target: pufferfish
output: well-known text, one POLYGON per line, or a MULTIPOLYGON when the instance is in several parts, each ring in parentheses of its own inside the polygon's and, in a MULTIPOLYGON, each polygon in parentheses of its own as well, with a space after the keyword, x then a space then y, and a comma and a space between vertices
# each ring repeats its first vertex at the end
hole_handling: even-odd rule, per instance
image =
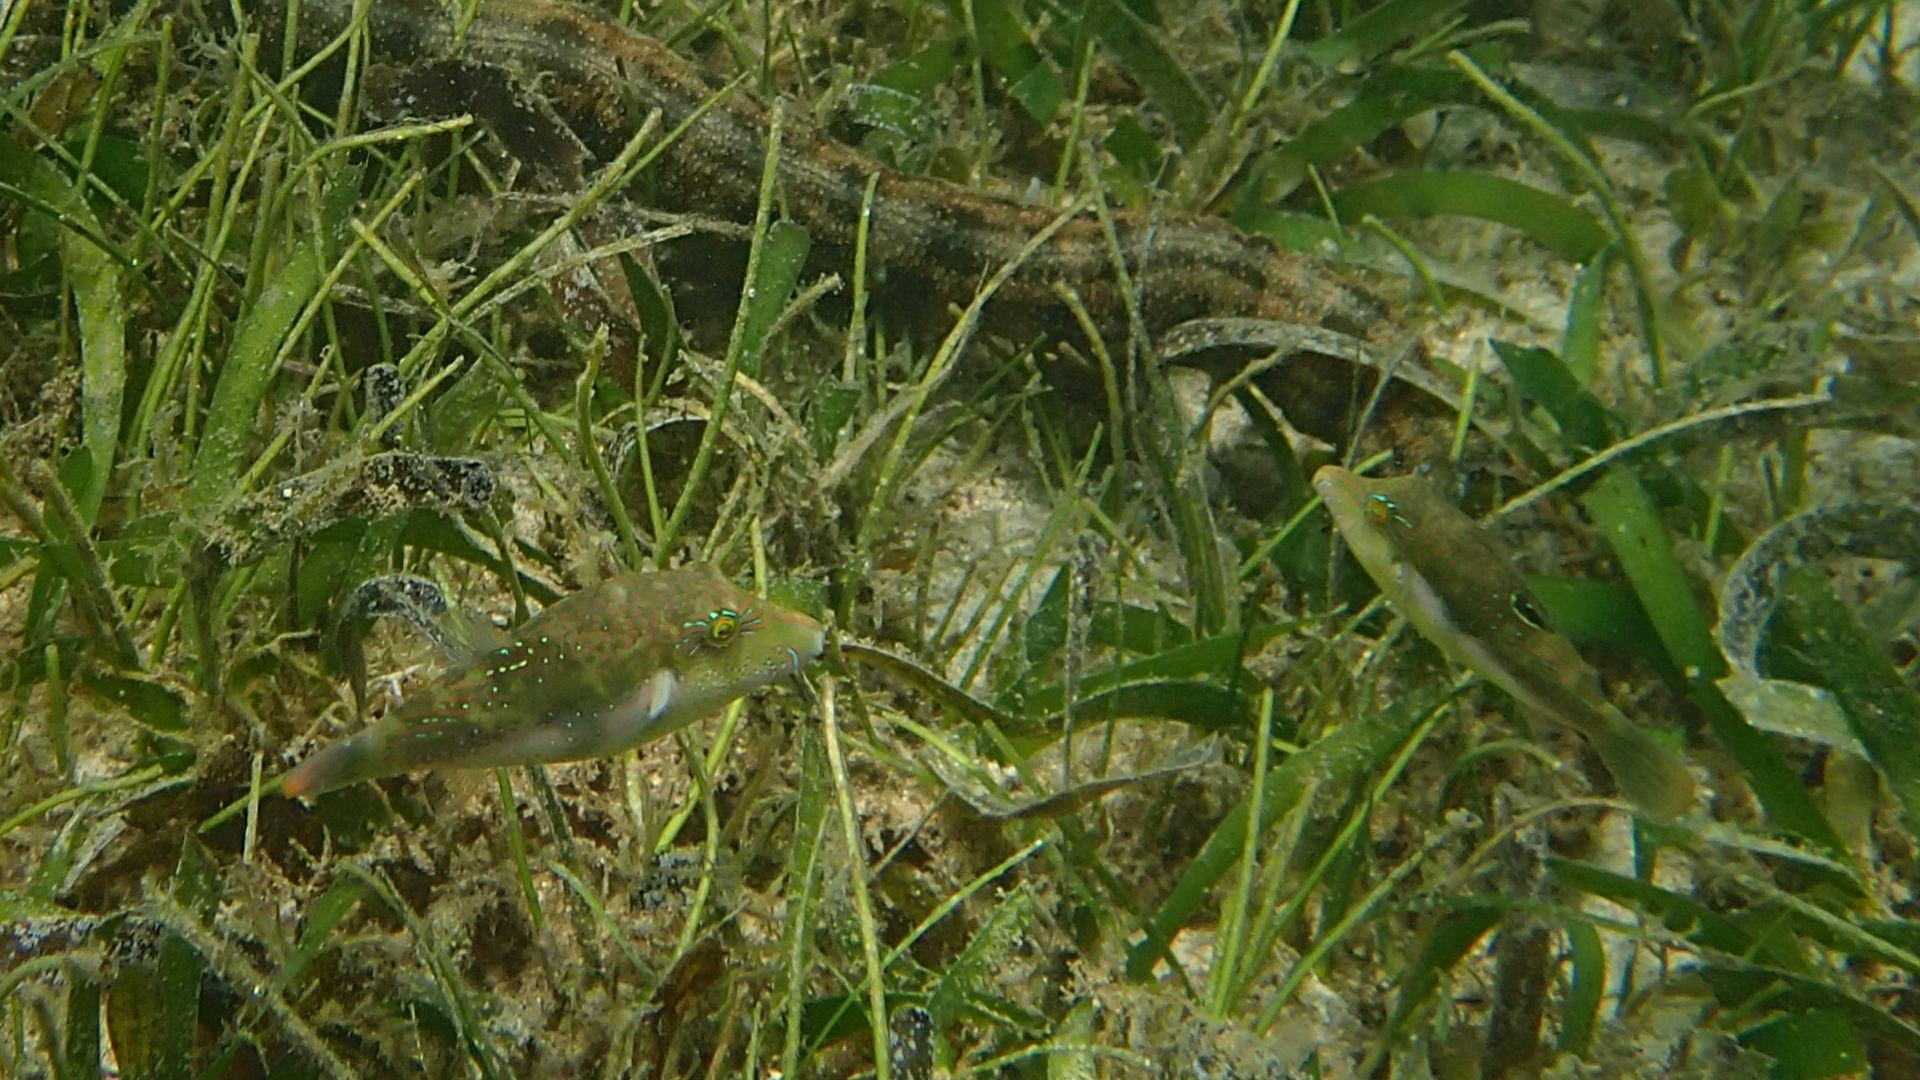
POLYGON ((470 768, 566 761, 617 754, 706 717, 744 694, 799 671, 824 650, 824 627, 814 619, 739 589, 708 564, 695 564, 672 570, 623 574, 588 587, 539 612, 504 645, 482 652, 357 735, 327 746, 286 774, 281 789, 293 798, 317 795, 360 782, 434 767, 470 768))
POLYGON ((1695 784, 1681 756, 1628 718, 1604 696, 1599 675, 1547 619, 1545 608, 1517 569, 1517 555, 1420 477, 1371 480, 1330 464, 1318 470, 1313 480, 1350 551, 1388 599, 1423 635, 1452 657, 1503 689, 1528 709, 1563 723, 1585 735, 1628 800, 1652 820, 1670 821, 1686 813, 1694 800, 1695 784))

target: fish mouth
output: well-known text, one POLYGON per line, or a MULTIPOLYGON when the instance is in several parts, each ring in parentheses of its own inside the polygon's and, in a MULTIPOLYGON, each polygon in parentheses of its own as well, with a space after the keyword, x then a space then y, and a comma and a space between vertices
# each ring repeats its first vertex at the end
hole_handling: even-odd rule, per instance
POLYGON ((1337 521, 1344 523, 1350 520, 1357 522, 1365 495, 1355 474, 1344 468, 1333 465, 1326 465, 1317 470, 1311 483, 1337 521))
POLYGON ((1342 467, 1334 465, 1325 465, 1317 470, 1312 481, 1313 486, 1325 499, 1337 495, 1349 498, 1356 497, 1358 490, 1357 479, 1353 473, 1342 467))
POLYGON ((799 645, 783 645, 789 657, 791 674, 798 675, 807 663, 819 658, 824 651, 826 629, 823 624, 801 612, 784 612, 773 617, 790 627, 804 632, 804 637, 799 645))

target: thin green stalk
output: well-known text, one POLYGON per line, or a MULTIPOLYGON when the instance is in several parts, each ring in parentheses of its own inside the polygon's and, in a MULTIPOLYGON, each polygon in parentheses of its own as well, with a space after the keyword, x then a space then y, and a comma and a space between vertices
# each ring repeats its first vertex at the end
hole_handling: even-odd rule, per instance
POLYGON ((658 486, 653 467, 648 437, 647 421, 643 410, 636 410, 636 452, 638 456, 638 470, 641 477, 646 498, 651 532, 657 551, 659 544, 659 538, 663 536, 666 522, 658 486))
POLYGON ((1018 608, 1022 607, 1024 597, 1043 560, 1053 551, 1061 535, 1075 518, 1075 513, 1083 504, 1081 494, 1099 450, 1099 439, 1093 439, 1072 479, 1072 487, 1061 495, 1012 589, 1001 588, 995 595, 1003 598, 989 630, 981 638, 958 683, 963 686, 970 685, 1002 641, 1004 631, 1018 608))
POLYGON ((784 109, 771 109, 771 122, 766 141, 763 170, 742 292, 733 325, 727 353, 702 438, 673 509, 655 542, 655 560, 657 567, 665 568, 711 464, 735 391, 735 378, 748 353, 747 328, 778 187, 784 109))
POLYGON ((517 276, 543 251, 601 205, 611 192, 624 188, 640 172, 649 166, 691 126, 738 85, 740 78, 720 90, 650 150, 641 153, 658 128, 658 115, 649 116, 617 155, 555 221, 477 283, 427 331, 399 364, 403 374, 410 373, 443 345, 453 323, 463 321, 474 315, 486 300, 517 276))
MULTIPOLYGON (((1246 829, 1238 870, 1232 891, 1222 909, 1221 929, 1216 948, 1216 964, 1209 978, 1210 1007, 1214 1018, 1224 1019, 1231 1014, 1235 987, 1248 955, 1244 950, 1251 911, 1250 901, 1263 838, 1259 829, 1246 829)), ((1249 804, 1256 806, 1264 805, 1271 753, 1271 728, 1274 709, 1274 693, 1270 688, 1261 694, 1249 804)))
POLYGON ((1110 460, 1117 463, 1126 462, 1128 458, 1125 435, 1128 425, 1126 421, 1126 406, 1122 394, 1117 363, 1077 291, 1063 282, 1054 282, 1054 292, 1067 307, 1084 336, 1100 370, 1104 395, 1108 409, 1108 428, 1110 432, 1110 460))
POLYGON ((154 765, 110 780, 80 787, 69 787, 22 809, 0 822, 0 837, 4 837, 15 829, 60 806, 96 795, 107 794, 139 786, 159 778, 166 771, 162 765, 154 765))
POLYGON ((99 617, 123 665, 137 669, 143 665, 126 616, 113 592, 107 573, 92 542, 90 529, 69 497, 65 487, 43 460, 35 459, 29 463, 29 477, 68 535, 65 539, 73 545, 85 575, 79 584, 99 617))
MULTIPOLYGON (((1263 1034, 1270 1029, 1282 1007, 1319 964, 1353 929, 1372 916, 1397 886, 1467 828, 1478 826, 1469 814, 1457 822, 1451 820, 1433 834, 1419 851, 1393 868, 1361 902, 1355 905, 1333 926, 1327 929, 1299 956, 1268 999, 1254 1030, 1263 1034)), ((1278 914, 1258 943, 1259 953, 1264 956, 1292 920, 1303 908, 1306 899, 1331 867, 1338 852, 1359 840, 1364 826, 1390 786, 1397 781, 1444 711, 1435 709, 1402 748, 1364 803, 1356 807, 1341 835, 1328 846, 1327 852, 1309 874, 1309 880, 1299 886, 1286 910, 1278 914)), ((1253 988, 1250 978, 1243 985, 1243 991, 1253 988)))
POLYGON ((0 25, 0 59, 4 59, 10 49, 13 40, 26 17, 27 13, 33 6, 32 0, 16 0, 6 12, 7 18, 0 25))
POLYGON ((542 857, 542 867, 568 885, 587 908, 604 933, 613 940, 635 972, 650 983, 657 979, 657 973, 647 967, 621 919, 617 921, 608 911, 603 900, 586 881, 560 861, 551 857, 542 857))
POLYGON ((1577 149, 1557 128, 1494 81, 1465 53, 1455 50, 1448 53, 1447 60, 1499 106, 1545 141, 1585 180, 1596 195, 1628 261, 1649 353, 1650 376, 1654 385, 1663 385, 1667 360, 1650 266, 1608 176, 1586 155, 1577 149))
POLYGON ((364 437, 364 443, 371 446, 379 446, 388 432, 430 396, 440 385, 463 371, 466 365, 461 359, 456 358, 439 367, 371 426, 364 437))
POLYGON ((241 861, 243 865, 253 865, 259 837, 259 818, 260 796, 263 787, 264 751, 256 750, 251 755, 245 827, 243 841, 241 861))
POLYGON ((1234 624, 1227 573, 1220 560, 1220 531, 1194 461, 1194 444, 1183 429, 1177 404, 1160 364, 1143 355, 1152 347, 1152 336, 1144 325, 1136 284, 1126 261, 1113 217, 1089 158, 1085 160, 1089 200, 1101 226, 1115 278, 1128 302, 1130 356, 1136 359, 1133 369, 1147 389, 1147 401, 1137 412, 1139 438, 1135 440, 1160 483, 1162 499, 1174 526, 1193 591, 1193 625, 1200 634, 1212 634, 1234 624))
POLYGON ((1722 444, 1713 482, 1710 489, 1710 498, 1707 519, 1703 531, 1703 544, 1710 557, 1715 552, 1725 515, 1727 491, 1733 467, 1733 448, 1731 444, 1722 444))
MULTIPOLYGON (((465 333, 468 320, 475 317, 540 254, 604 201, 608 195, 626 185, 738 83, 738 79, 711 98, 650 151, 642 152, 659 124, 658 114, 648 117, 616 157, 556 219, 441 313, 397 365, 405 377, 410 375, 437 353, 456 330, 465 333)), ((472 334, 483 358, 499 372, 508 391, 520 399, 530 421, 539 427, 556 455, 570 462, 572 458, 564 443, 545 424, 543 411, 530 398, 511 368, 482 335, 472 334)), ((372 234, 362 231, 362 237, 397 273, 405 264, 372 234)), ((436 295, 427 289, 420 295, 430 299, 436 295)))
POLYGON ((543 926, 544 918, 537 889, 532 879, 527 846, 515 796, 507 767, 495 767, 493 771, 505 821, 510 853, 513 859, 517 878, 526 901, 532 925, 536 932, 543 926))
POLYGON ((1305 524, 1323 504, 1317 496, 1304 504, 1271 536, 1263 540, 1241 563, 1235 575, 1236 580, 1244 583, 1252 580, 1260 574, 1266 561, 1275 550, 1305 524))
MULTIPOLYGON (((707 795, 710 779, 718 774, 731 751, 740 725, 744 718, 745 701, 736 700, 723 711, 719 725, 703 756, 683 732, 679 734, 680 745, 689 764, 692 777, 703 798, 707 795)), ((661 828, 652 848, 655 854, 663 854, 672 848, 679 833, 690 819, 700 799, 681 805, 661 828)))
POLYGON ((1225 158, 1242 144, 1261 95, 1271 82, 1297 17, 1300 0, 1288 0, 1275 23, 1262 58, 1239 100, 1234 104, 1228 124, 1213 124, 1193 156, 1198 168, 1182 170, 1182 195, 1197 202, 1207 193, 1200 185, 1216 186, 1226 182, 1237 164, 1225 158))
POLYGON ((1835 401, 1825 381, 1812 393, 1732 405, 1686 416, 1614 444, 1597 454, 1576 463, 1540 484, 1508 501, 1487 515, 1490 520, 1526 507, 1570 485, 1587 475, 1652 444, 1698 427, 1767 412, 1825 408, 1835 401))
POLYGON ((803 728, 798 756, 800 777, 793 819, 792 850, 785 879, 784 946, 785 1037, 781 1057, 781 1076, 800 1076, 799 1062, 802 1049, 808 966, 814 934, 813 922, 818 901, 828 820, 825 812, 822 781, 826 769, 820 744, 810 731, 803 728))
POLYGON ((1467 380, 1449 449, 1448 462, 1457 468, 1464 455, 1467 437, 1473 425, 1473 417, 1482 374, 1478 367, 1468 367, 1467 380))
POLYGON ((1381 237, 1404 258, 1420 283, 1430 305, 1438 311, 1445 312, 1447 308, 1445 297, 1431 268, 1412 243, 1389 225, 1371 212, 1363 215, 1359 224, 1360 229, 1381 237))
MULTIPOLYGON (((217 258, 240 227, 240 218, 247 211, 258 206, 244 196, 254 188, 256 170, 265 155, 264 143, 274 130, 274 125, 262 124, 256 128, 236 171, 230 175, 224 169, 216 174, 215 188, 219 197, 210 204, 210 215, 216 222, 216 240, 207 247, 217 258)), ((200 383, 207 339, 212 330, 211 319, 204 317, 209 309, 203 308, 193 328, 194 332, 187 359, 188 385, 182 412, 183 437, 186 444, 199 446, 201 442, 202 408, 204 397, 200 383)), ((269 284, 250 274, 241 289, 243 310, 254 307, 253 300, 269 284)), ((224 268, 219 268, 215 284, 226 284, 229 279, 224 268)), ((295 242, 294 252, 306 251, 307 245, 295 242)))
MULTIPOLYGON (((715 870, 719 863, 722 830, 713 783, 718 767, 718 761, 704 761, 684 730, 675 734, 685 758, 696 771, 698 795, 695 802, 704 817, 705 833, 702 848, 703 867, 694 896, 686 911, 679 940, 673 954, 676 960, 690 953, 706 930, 706 909, 712 898, 715 870)), ((744 712, 739 701, 731 709, 735 719, 744 712)), ((730 736, 723 745, 718 743, 709 750, 720 750, 733 744, 730 736)))
MULTIPOLYGON (((458 333, 474 347, 476 353, 498 373, 502 384, 521 406, 528 420, 542 435, 561 459, 571 465, 571 455, 557 434, 548 424, 545 412, 533 398, 508 364, 484 337, 470 330, 466 319, 457 317, 436 291, 369 226, 356 219, 349 223, 358 243, 368 248, 431 309, 440 313, 440 320, 426 337, 443 328, 446 334, 458 333)), ((418 346, 397 364, 405 377, 417 371, 426 354, 418 346)), ((444 342, 444 336, 435 346, 444 342)))
POLYGON ((440 994, 439 1006, 443 1008, 465 1057, 486 1080, 501 1076, 506 1057, 495 1044, 496 1029, 484 1021, 481 1010, 435 931, 435 921, 416 914, 385 870, 352 861, 344 861, 339 864, 342 870, 369 887, 391 911, 402 918, 412 939, 415 954, 424 964, 440 994))
POLYGON ((891 1080, 890 1051, 891 1042, 885 1003, 884 964, 880 952, 876 919, 868 889, 864 842, 852 802, 851 783, 838 738, 836 680, 830 675, 822 678, 821 691, 822 730, 849 860, 856 864, 850 876, 861 941, 868 973, 868 1011, 878 1080, 891 1080))
MULTIPOLYGON (((960 12, 967 39, 975 44, 969 65, 969 82, 972 118, 975 130, 971 145, 979 150, 984 158, 985 149, 998 143, 990 128, 990 116, 986 96, 986 60, 985 49, 979 47, 982 41, 973 0, 960 0, 960 12)), ((980 163, 977 159, 974 165, 977 169, 980 163)))
POLYGON ((514 546, 500 515, 490 505, 483 514, 479 515, 495 548, 499 562, 499 572, 504 579, 515 606, 514 626, 524 624, 530 616, 525 588, 514 562, 514 546))
POLYGON ((309 170, 318 169, 326 159, 390 143, 414 141, 464 130, 473 126, 473 118, 468 115, 445 120, 382 128, 338 137, 317 145, 306 154, 288 175, 297 177, 308 175, 309 170))
MULTIPOLYGON (((241 135, 246 111, 246 81, 237 79, 218 138, 211 152, 200 157, 179 181, 176 192, 155 221, 156 226, 178 214, 186 201, 202 191, 200 176, 211 174, 207 214, 199 249, 208 254, 196 275, 191 293, 155 362, 126 441, 130 455, 145 453, 152 423, 184 370, 189 384, 187 400, 198 401, 198 362, 208 329, 215 290, 227 282, 227 274, 216 262, 233 225, 233 215, 224 198, 228 189, 227 164, 241 135)), ((182 423, 190 446, 194 429, 190 406, 182 423)), ((247 56, 253 47, 250 42, 242 48, 247 56)))
POLYGON ((46 726, 54 748, 57 767, 61 775, 71 782, 73 778, 71 745, 67 722, 67 685, 57 645, 50 643, 43 647, 43 656, 46 669, 47 701, 46 726))
MULTIPOLYGON (((978 291, 938 347, 924 374, 905 398, 907 404, 896 422, 895 437, 882 463, 872 497, 863 513, 856 546, 864 551, 872 546, 883 515, 880 511, 893 505, 896 486, 901 478, 901 464, 915 427, 933 391, 951 375, 965 346, 971 339, 986 304, 1011 277, 1062 228, 1086 209, 1087 199, 1076 200, 1038 232, 995 272, 978 291)), ((833 476, 846 455, 842 454, 823 476, 823 488, 833 476)))
POLYGON ((593 429, 591 410, 591 400, 601 360, 607 347, 607 333, 603 326, 588 347, 587 364, 578 381, 575 400, 576 432, 580 454, 586 461, 615 524, 625 554, 627 570, 638 569, 644 562, 630 515, 606 465, 593 429))
MULTIPOLYGON (((43 544, 51 544, 63 539, 53 533, 4 458, 0 454, 0 499, 43 544)), ((112 638, 101 613, 97 610, 83 587, 75 600, 75 611, 86 625, 89 636, 103 644, 112 638)))

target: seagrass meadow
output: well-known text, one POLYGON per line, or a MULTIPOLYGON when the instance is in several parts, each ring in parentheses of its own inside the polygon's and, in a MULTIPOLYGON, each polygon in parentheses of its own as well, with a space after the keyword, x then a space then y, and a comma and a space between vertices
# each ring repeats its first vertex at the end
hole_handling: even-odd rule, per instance
POLYGON ((796 4, 0 0, 0 1077, 12 1079, 931 1077, 1445 1080, 1920 1076, 1920 848, 1920 18, 1896 0, 1321 0, 817 0, 796 4))

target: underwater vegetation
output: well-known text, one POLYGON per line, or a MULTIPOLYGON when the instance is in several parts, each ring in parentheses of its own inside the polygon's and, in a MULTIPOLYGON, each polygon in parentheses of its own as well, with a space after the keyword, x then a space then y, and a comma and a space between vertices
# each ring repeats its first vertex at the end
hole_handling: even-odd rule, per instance
POLYGON ((4 1077, 1772 1077, 1920 1075, 1914 816, 1920 809, 1920 170, 1920 25, 1890 0, 1163 5, 1140 0, 781 5, 19 1, 0 12, 0 1072, 4 1077))

